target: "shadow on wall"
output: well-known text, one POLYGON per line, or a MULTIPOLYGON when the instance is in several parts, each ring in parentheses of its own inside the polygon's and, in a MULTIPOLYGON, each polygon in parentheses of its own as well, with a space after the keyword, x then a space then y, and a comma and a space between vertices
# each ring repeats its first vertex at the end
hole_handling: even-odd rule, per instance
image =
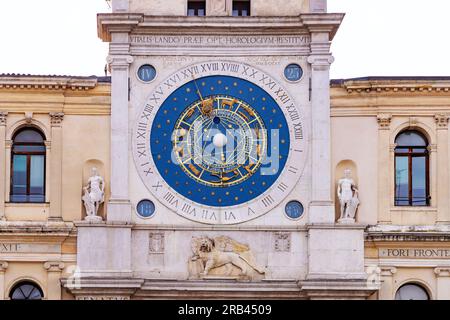
MULTIPOLYGON (((351 160, 341 160, 337 165, 335 169, 334 176, 334 188, 335 210, 335 222, 339 219, 341 214, 340 210, 340 206, 339 199, 337 193, 338 184, 339 180, 344 177, 344 172, 347 168, 351 170, 351 176, 357 188, 359 186, 357 166, 356 163, 351 160)), ((358 221, 358 210, 356 213, 355 220, 358 221)))
MULTIPOLYGON (((85 162, 83 166, 82 179, 82 185, 83 187, 87 186, 89 178, 91 177, 93 167, 97 169, 99 175, 105 179, 105 173, 104 164, 102 161, 95 159, 90 159, 85 162)), ((86 218, 86 210, 81 199, 83 195, 83 191, 81 188, 80 193, 80 202, 82 209, 82 219, 86 218)), ((97 214, 105 220, 105 206, 103 202, 100 206, 97 214)), ((106 198, 108 194, 106 181, 105 183, 105 203, 107 202, 106 198)))

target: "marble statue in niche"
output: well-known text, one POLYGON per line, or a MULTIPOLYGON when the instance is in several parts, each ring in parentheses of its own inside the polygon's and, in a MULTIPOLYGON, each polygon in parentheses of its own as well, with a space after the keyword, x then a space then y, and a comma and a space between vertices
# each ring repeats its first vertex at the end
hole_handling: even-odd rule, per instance
POLYGON ((200 278, 205 279, 212 278, 228 278, 257 280, 262 278, 266 272, 264 268, 258 266, 249 247, 230 238, 225 236, 220 236, 213 238, 204 236, 202 237, 193 237, 191 243, 193 254, 189 262, 189 268, 190 278, 200 278))
POLYGON ((91 221, 102 221, 102 217, 98 216, 98 211, 100 206, 104 201, 104 195, 105 183, 103 178, 98 174, 98 170, 94 167, 91 172, 91 176, 88 181, 87 186, 83 187, 84 193, 82 197, 86 211, 86 220, 91 221))
POLYGON ((340 223, 354 223, 355 221, 356 212, 360 202, 359 199, 359 192, 355 185, 354 181, 351 177, 351 170, 347 168, 344 172, 344 177, 338 181, 338 186, 337 193, 340 203, 340 219, 337 221, 340 223))

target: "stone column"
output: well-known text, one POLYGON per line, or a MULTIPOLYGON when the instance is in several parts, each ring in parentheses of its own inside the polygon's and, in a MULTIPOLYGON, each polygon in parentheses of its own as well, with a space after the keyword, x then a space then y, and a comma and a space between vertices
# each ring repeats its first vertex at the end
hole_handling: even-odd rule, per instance
POLYGON ((7 190, 6 184, 8 184, 10 180, 6 178, 6 132, 7 112, 0 112, 0 148, 1 152, 0 157, 0 220, 5 220, 5 210, 6 192, 6 188, 7 190))
POLYGON ((437 300, 450 300, 450 267, 439 267, 434 269, 435 275, 436 273, 437 282, 437 286, 436 297, 431 297, 437 300))
POLYGON ((62 154, 63 150, 62 131, 62 122, 64 117, 64 113, 50 113, 51 123, 51 140, 52 142, 50 162, 50 208, 49 221, 62 221, 62 154))
POLYGON ((450 223, 449 192, 449 169, 448 162, 449 164, 448 149, 448 128, 449 116, 444 114, 435 115, 437 134, 437 187, 437 223, 450 223))
POLYGON ((391 195, 390 175, 394 173, 390 169, 390 155, 391 151, 390 144, 390 132, 391 114, 380 114, 377 116, 378 126, 378 178, 378 220, 380 224, 388 224, 391 222, 390 209, 391 199, 394 195, 391 195))
POLYGON ((0 261, 0 300, 5 300, 5 298, 7 295, 7 293, 5 293, 5 274, 6 270, 8 267, 8 262, 2 261, 0 261))
POLYGON ((64 269, 64 263, 60 262, 44 262, 44 267, 47 271, 47 300, 61 300, 61 284, 60 282, 62 270, 64 269))
POLYGON ((310 223, 327 223, 331 224, 335 222, 335 211, 331 196, 332 193, 331 188, 332 184, 331 173, 331 129, 330 106, 330 78, 329 73, 331 64, 334 60, 329 51, 331 43, 329 40, 329 33, 312 30, 311 37, 311 48, 312 54, 308 57, 308 61, 311 65, 311 87, 312 93, 311 98, 312 122, 311 120, 312 131, 312 198, 309 216, 310 223))
MULTIPOLYGON (((129 65, 134 61, 131 56, 124 54, 108 56, 108 62, 111 67, 112 82, 111 89, 111 171, 110 185, 111 195, 108 205, 107 212, 107 220, 112 221, 119 221, 126 222, 131 220, 131 207, 129 199, 129 140, 130 142, 129 127, 128 89, 129 87, 129 65)), ((113 42, 128 42, 128 34, 113 34, 113 42)), ((112 45, 111 52, 117 46, 117 51, 122 48, 116 44, 112 45)))
POLYGON ((379 291, 379 300, 392 300, 395 298, 394 294, 394 290, 393 275, 397 272, 397 268, 393 267, 381 267, 381 287, 379 291))

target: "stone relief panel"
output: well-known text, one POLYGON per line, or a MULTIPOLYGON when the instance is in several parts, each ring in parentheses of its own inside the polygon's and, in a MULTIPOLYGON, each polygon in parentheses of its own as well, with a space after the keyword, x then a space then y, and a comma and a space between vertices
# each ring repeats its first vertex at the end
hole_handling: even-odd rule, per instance
POLYGON ((291 233, 290 233, 276 232, 278 233, 274 233, 274 251, 277 252, 290 252, 291 250, 291 233))
POLYGON ((260 280, 265 277, 266 269, 258 265, 249 246, 241 243, 225 236, 220 236, 213 238, 204 236, 200 237, 193 237, 191 241, 191 245, 193 256, 189 259, 188 264, 190 279, 239 279, 260 280))
POLYGON ((163 254, 164 252, 164 243, 165 237, 164 233, 150 233, 149 236, 149 254, 163 254))

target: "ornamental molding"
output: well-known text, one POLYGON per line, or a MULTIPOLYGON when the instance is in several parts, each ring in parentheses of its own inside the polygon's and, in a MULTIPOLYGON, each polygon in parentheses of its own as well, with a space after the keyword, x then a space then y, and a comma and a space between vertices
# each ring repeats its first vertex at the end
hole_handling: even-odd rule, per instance
POLYGON ((434 273, 435 273, 437 277, 450 277, 450 266, 448 267, 438 267, 434 269, 434 273))
POLYGON ((61 272, 64 268, 64 263, 62 262, 57 262, 49 261, 44 263, 44 268, 49 272, 61 272))
POLYGON ((62 90, 85 91, 93 89, 98 85, 98 81, 96 77, 76 77, 54 76, 42 76, 26 75, 6 74, 4 75, 0 75, 0 89, 10 89, 47 90, 62 90))
POLYGON ((8 112, 2 111, 0 111, 0 126, 6 126, 7 120, 8 112))
POLYGON ((396 267, 388 266, 384 266, 380 267, 381 270, 380 275, 383 276, 392 276, 397 272, 397 268, 396 267))
POLYGON ((0 272, 5 272, 9 265, 8 262, 4 261, 0 261, 0 272))
POLYGON ((49 114, 51 121, 51 126, 54 127, 58 127, 60 126, 62 122, 64 117, 64 113, 60 112, 56 112, 58 113, 49 113, 49 114))
POLYGON ((436 123, 437 129, 448 129, 449 117, 449 115, 445 114, 436 114, 434 118, 436 123))
POLYGON ((225 35, 236 34, 240 35, 244 34, 255 35, 255 34, 292 35, 302 33, 330 33, 330 40, 334 37, 343 19, 344 15, 339 13, 301 14, 299 16, 281 17, 241 17, 224 16, 220 17, 216 16, 194 17, 164 16, 147 16, 143 14, 127 13, 112 13, 108 14, 99 14, 97 19, 98 31, 98 35, 103 41, 112 42, 111 33, 158 34, 156 33, 169 34, 198 35, 203 33, 208 35, 221 33, 225 35), (205 30, 209 30, 207 34, 205 30))
POLYGON ((340 87, 346 90, 350 94, 408 94, 415 93, 419 94, 436 93, 450 93, 450 81, 446 80, 424 80, 408 81, 402 80, 388 79, 386 80, 378 80, 374 81, 366 80, 361 81, 355 80, 338 80, 338 84, 332 82, 332 87, 340 87))
POLYGON ((392 115, 390 114, 378 114, 377 116, 377 120, 379 127, 380 130, 389 130, 392 118, 392 115))

